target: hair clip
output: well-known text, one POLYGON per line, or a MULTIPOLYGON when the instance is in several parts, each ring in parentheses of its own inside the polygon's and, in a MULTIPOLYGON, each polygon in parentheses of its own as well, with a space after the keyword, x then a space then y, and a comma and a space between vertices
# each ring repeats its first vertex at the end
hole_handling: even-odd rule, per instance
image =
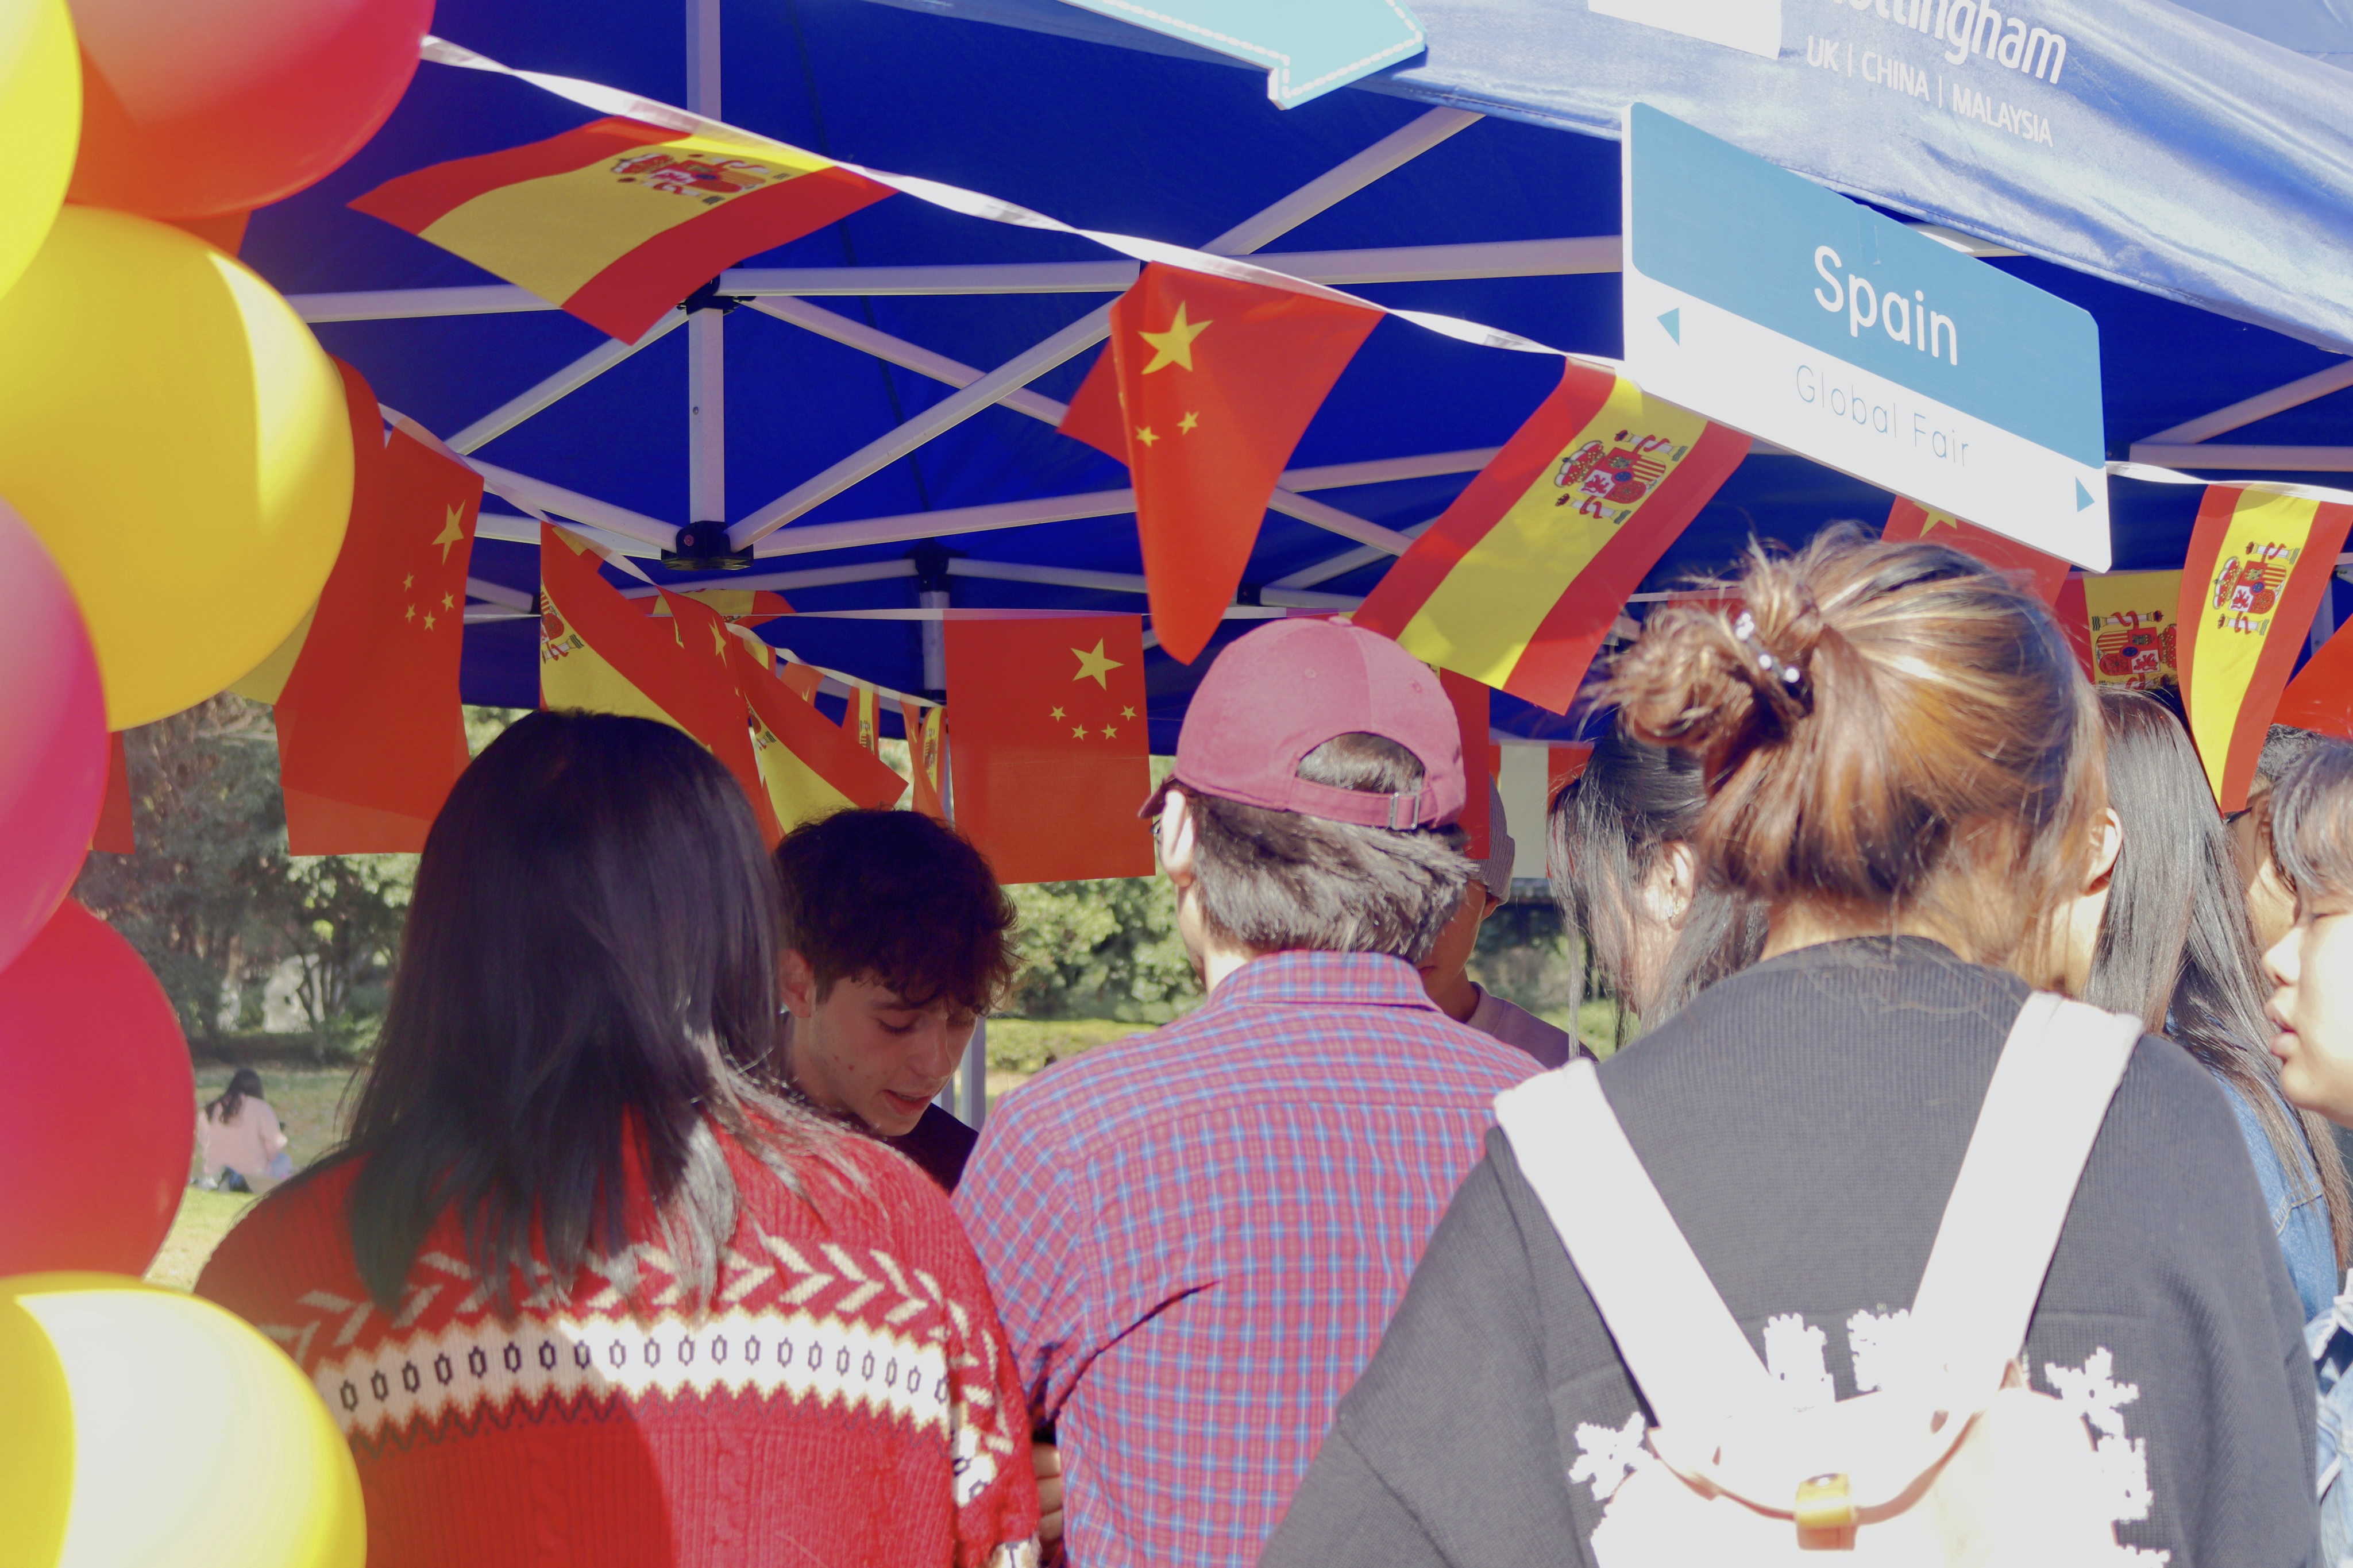
POLYGON ((1797 667, 1782 660, 1768 648, 1757 635, 1756 626, 1752 614, 1744 608, 1737 616, 1732 627, 1735 637, 1754 652, 1759 670, 1782 682, 1795 697, 1804 698, 1803 674, 1797 667))

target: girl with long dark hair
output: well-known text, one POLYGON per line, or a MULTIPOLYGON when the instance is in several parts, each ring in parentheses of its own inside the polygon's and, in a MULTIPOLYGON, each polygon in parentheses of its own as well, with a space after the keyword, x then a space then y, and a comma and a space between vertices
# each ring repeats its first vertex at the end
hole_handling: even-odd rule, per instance
POLYGON ((259 1074, 251 1067, 236 1068, 223 1093, 203 1106, 198 1117, 197 1142, 202 1159, 204 1184, 233 1192, 265 1192, 294 1173, 288 1141, 275 1110, 267 1101, 259 1074))
POLYGON ((814 1561, 987 1563, 1028 1551, 1036 1516, 1020 1386, 976 1263, 939 1190, 902 1158, 796 1108, 783 1093, 776 1047, 776 885, 749 807, 727 771, 678 730, 639 719, 539 712, 512 726, 463 773, 427 837, 385 1024, 343 1149, 256 1207, 217 1251, 197 1287, 283 1343, 322 1393, 359 1459, 374 1564, 783 1564, 814 1561))

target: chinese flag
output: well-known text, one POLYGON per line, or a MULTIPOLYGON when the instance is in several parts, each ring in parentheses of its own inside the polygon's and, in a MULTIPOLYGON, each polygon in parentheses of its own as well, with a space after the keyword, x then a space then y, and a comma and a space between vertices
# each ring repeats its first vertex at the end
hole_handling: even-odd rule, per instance
POLYGON ((747 662, 731 650, 736 639, 710 608, 668 593, 670 617, 655 618, 618 593, 597 571, 601 558, 578 534, 543 524, 541 552, 543 598, 540 646, 542 707, 635 715, 671 724, 701 742, 736 776, 771 845, 782 835, 752 744, 739 673, 747 662))
POLYGON ((1580 776, 1590 760, 1594 748, 1590 742, 1551 745, 1547 749, 1547 807, 1567 785, 1580 776))
POLYGON ((468 568, 483 483, 478 475, 400 430, 385 437, 374 394, 358 372, 341 363, 355 454, 353 507, 337 562, 313 611, 270 658, 233 689, 274 705, 290 847, 296 854, 417 851, 467 757, 458 683, 468 568))
POLYGON ((741 259, 802 237, 888 195, 892 190, 818 155, 777 144, 678 132, 624 118, 607 118, 535 143, 431 166, 390 181, 350 204, 530 290, 617 339, 633 342, 697 288, 741 259))
POLYGON ((1390 636, 1416 656, 1554 711, 1567 712, 1602 640, 1639 584, 1746 454, 1750 438, 1646 395, 1629 379, 1570 362, 1560 384, 1440 518, 1391 568, 1353 617, 1356 625, 1390 636))
POLYGON ((2183 571, 2178 608, 2179 684, 2190 730, 2219 805, 2225 813, 2243 809, 2256 761, 2293 667, 2353 522, 2353 507, 2243 487, 2210 486, 2205 492, 2183 571))
POLYGON ((953 620, 945 625, 946 677, 957 723, 952 759, 955 826, 988 857, 998 880, 1007 884, 1152 875, 1155 866, 1149 826, 1135 814, 1151 791, 1140 618, 1131 615, 1009 620, 953 620))
POLYGON ((2069 572, 2069 563, 2004 535, 1960 520, 1951 514, 1926 508, 1900 496, 1894 502, 1882 536, 1886 542, 1925 541, 1950 546, 2002 572, 2055 608, 2069 572))
MULTIPOLYGON (((755 626, 794 612, 788 601, 781 595, 766 590, 705 589, 675 591, 675 596, 691 600, 708 607, 728 625, 755 626)), ((669 615, 667 600, 658 595, 652 601, 648 614, 658 617, 669 615)))
POLYGON ((114 731, 110 736, 110 761, 105 794, 91 846, 92 849, 124 855, 135 853, 132 805, 127 764, 127 754, 123 732, 114 731))
MULTIPOLYGON (((2287 685, 2272 721, 2353 741, 2353 635, 2342 629, 2330 637, 2287 685)), ((112 813, 111 782, 109 815, 112 813)))
POLYGON ((917 704, 903 700, 901 703, 913 771, 911 808, 943 821, 948 820, 944 799, 947 734, 944 708, 934 706, 919 708, 917 704))
POLYGON ((767 799, 781 832, 847 807, 884 807, 894 804, 906 790, 906 782, 849 733, 827 721, 807 699, 765 668, 771 659, 732 640, 743 704, 749 710, 751 742, 767 799))
POLYGON ((1112 309, 1110 341, 1071 403, 1060 429, 1126 463, 1132 471, 1149 604, 1164 652, 1191 663, 1214 634, 1242 576, 1272 490, 1308 423, 1383 311, 1324 296, 1194 272, 1153 262, 1112 309))

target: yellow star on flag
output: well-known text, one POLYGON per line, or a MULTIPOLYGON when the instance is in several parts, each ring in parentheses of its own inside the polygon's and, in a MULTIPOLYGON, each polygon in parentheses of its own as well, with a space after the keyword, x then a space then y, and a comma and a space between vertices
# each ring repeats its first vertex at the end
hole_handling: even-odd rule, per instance
POLYGON ((1087 732, 1085 726, 1074 726, 1071 732, 1074 739, 1083 739, 1087 732))
POLYGON ((462 527, 463 509, 459 506, 447 507, 444 530, 430 542, 441 546, 441 561, 446 564, 449 549, 452 544, 463 542, 465 537, 462 527))
POLYGON ((413 574, 404 575, 403 586, 405 591, 413 587, 414 578, 413 574))
POLYGON ((431 631, 434 627, 436 621, 436 617, 434 614, 428 611, 424 618, 425 630, 431 631))
POLYGON ((1116 727, 1111 726, 1104 726, 1102 731, 1103 738, 1115 738, 1117 734, 1116 727))
POLYGON ((1181 434, 1190 433, 1198 426, 1199 416, 1197 411, 1188 411, 1180 421, 1178 427, 1181 434))
POLYGON ((1142 442, 1148 448, 1155 444, 1159 437, 1149 426, 1142 426, 1136 430, 1136 439, 1142 442))
POLYGON ((1123 719, 1131 720, 1134 719, 1136 715, 1134 707, 1123 707, 1121 714, 1123 719))
POLYGON ((456 608, 452 595, 445 593, 441 600, 442 606, 445 610, 456 608))
POLYGON ((1062 720, 1066 717, 1065 710, 1061 706, 1056 706, 1051 709, 1050 715, 1050 719, 1058 721, 1062 720))
POLYGON ((1100 689, 1107 689, 1107 674, 1109 670, 1124 667, 1124 661, 1109 658, 1104 652, 1105 641, 1100 638, 1092 650, 1071 649, 1080 662, 1080 668, 1072 679, 1095 679, 1100 689))
POLYGON ((410 605, 406 608, 405 619, 411 621, 415 619, 417 612, 414 605, 410 605))
POLYGON ((1169 329, 1158 332, 1141 331, 1138 335, 1154 350, 1155 357, 1145 366, 1143 374, 1149 374, 1171 363, 1176 364, 1189 371, 1193 369, 1192 348, 1195 339, 1214 323, 1207 321, 1198 324, 1188 324, 1186 307, 1180 301, 1169 329))
POLYGON ((725 632, 722 625, 715 620, 710 625, 714 641, 714 655, 723 660, 727 651, 725 632))

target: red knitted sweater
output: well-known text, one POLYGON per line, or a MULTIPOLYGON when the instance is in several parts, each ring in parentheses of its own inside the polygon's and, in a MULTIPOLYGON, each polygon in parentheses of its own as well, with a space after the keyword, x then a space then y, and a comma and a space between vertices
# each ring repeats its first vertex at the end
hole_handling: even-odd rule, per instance
MULTIPOLYGON (((196 1288, 284 1346, 316 1385, 352 1444, 366 1501, 370 1568, 625 1564, 687 1568, 823 1563, 1004 1568, 1035 1563, 1037 1512, 1023 1396, 983 1274, 941 1191, 911 1163, 861 1138, 842 1141, 868 1192, 812 1171, 805 1201, 722 1134, 744 1201, 709 1311, 694 1315, 658 1245, 637 1245, 638 1312, 602 1273, 586 1273, 565 1302, 543 1292, 502 1323, 465 1255, 456 1215, 446 1215, 421 1248, 396 1314, 377 1310, 355 1270, 344 1208, 357 1163, 328 1167, 267 1197, 224 1240, 196 1288)), ((650 1235, 638 1192, 628 1234, 650 1235)))

